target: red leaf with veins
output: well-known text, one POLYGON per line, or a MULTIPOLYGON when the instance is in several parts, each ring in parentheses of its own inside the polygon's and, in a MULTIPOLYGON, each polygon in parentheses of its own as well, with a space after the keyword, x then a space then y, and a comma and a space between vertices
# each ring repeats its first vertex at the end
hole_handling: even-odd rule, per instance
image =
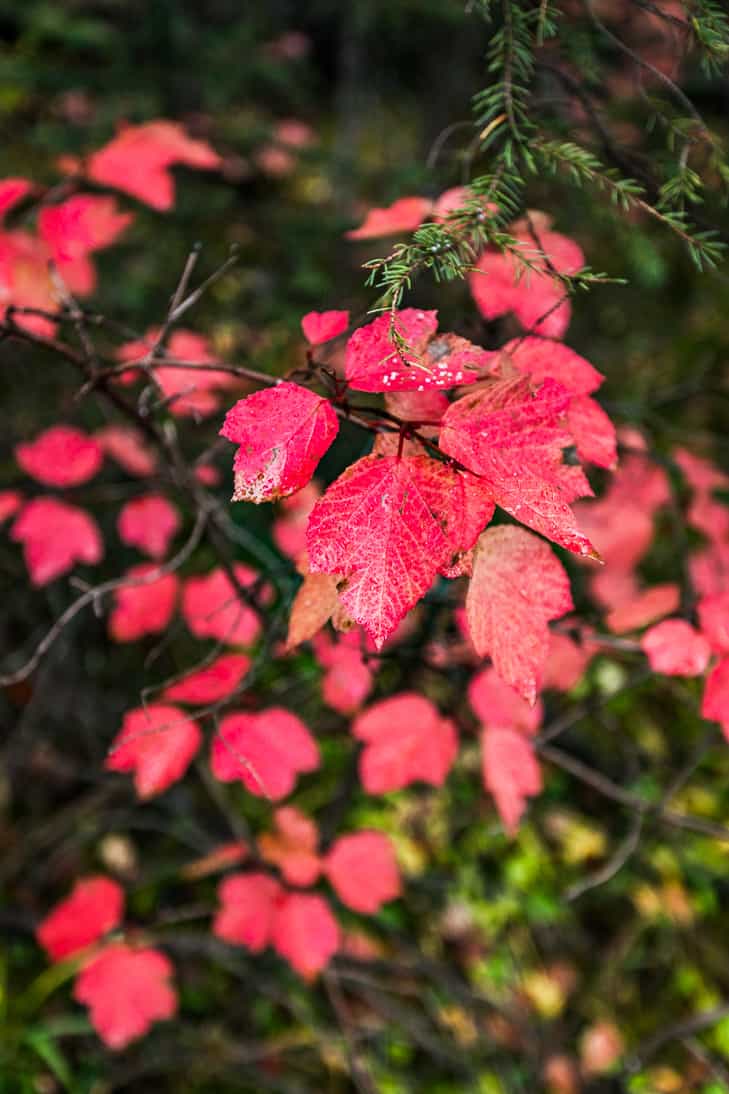
POLYGON ((466 599, 466 609, 470 635, 477 651, 482 656, 490 656, 499 675, 530 703, 534 703, 540 687, 549 648, 548 622, 563 615, 573 608, 568 577, 562 565, 545 542, 515 526, 501 526, 484 532, 478 542, 473 571, 466 599))
POLYGON ((213 933, 224 941, 245 946, 255 953, 261 952, 269 942, 275 913, 284 892, 277 880, 264 873, 233 874, 222 881, 218 887, 218 898, 221 904, 213 923, 213 933))
POLYGON ((530 741, 516 730, 505 728, 484 729, 482 736, 482 766, 484 785, 492 794, 506 831, 512 836, 516 833, 521 818, 526 807, 526 798, 541 793, 542 785, 541 771, 530 741))
POLYGON ((286 796, 294 789, 298 774, 316 770, 319 765, 319 751, 315 741, 302 721, 289 711, 275 707, 256 713, 232 713, 221 719, 212 747, 211 766, 214 775, 223 782, 240 780, 251 793, 277 801, 286 796))
POLYGON ((523 523, 577 554, 594 555, 594 547, 578 529, 569 503, 577 497, 591 494, 591 489, 580 468, 562 464, 562 449, 572 443, 572 437, 563 424, 571 396, 558 382, 547 379, 534 395, 526 379, 495 382, 482 390, 467 394, 451 405, 444 416, 440 436, 440 448, 484 480, 497 504, 523 523))
POLYGON ((563 343, 552 339, 535 336, 525 336, 510 340, 495 353, 498 358, 505 356, 519 372, 528 375, 535 386, 549 377, 559 382, 570 392, 577 395, 589 395, 602 385, 604 377, 592 364, 563 343))
POLYGON ((170 983, 174 970, 166 956, 152 948, 135 949, 128 945, 119 943, 110 945, 84 967, 75 983, 73 998, 89 1007, 92 1024, 105 1044, 114 1050, 121 1050, 134 1040, 145 1034, 154 1022, 173 1017, 177 1009, 177 996, 170 983))
POLYGON ((117 524, 120 538, 125 544, 136 547, 154 559, 161 559, 167 554, 170 543, 180 527, 180 519, 178 510, 165 496, 157 494, 150 494, 139 498, 132 499, 123 506, 118 515, 117 524))
POLYGON ((103 545, 98 527, 92 517, 83 510, 50 497, 39 497, 28 502, 22 509, 11 530, 10 538, 23 544, 25 560, 32 584, 39 586, 47 584, 70 570, 79 561, 90 565, 98 563, 103 555, 103 545))
POLYGON ((492 354, 453 334, 437 335, 437 312, 408 308, 394 314, 394 330, 405 345, 401 345, 393 339, 393 318, 390 313, 383 314, 368 324, 355 330, 347 342, 345 353, 345 373, 349 385, 356 390, 373 392, 426 391, 469 383, 479 378, 474 370, 490 369, 492 354))
POLYGON ((76 486, 85 483, 99 471, 103 460, 103 453, 97 440, 77 428, 63 425, 51 426, 33 441, 16 445, 15 456, 20 467, 33 478, 46 485, 58 487, 76 486))
POLYGON ((653 670, 666 675, 690 677, 700 675, 705 671, 712 653, 707 639, 687 622, 680 619, 668 619, 650 628, 641 638, 641 647, 646 655, 653 670))
MULTIPOLYGON (((110 636, 117 642, 134 641, 148 634, 160 633, 166 629, 174 613, 178 595, 179 581, 175 574, 170 573, 150 581, 118 588, 114 594, 114 607, 109 617, 108 626, 110 636)), ((151 563, 143 563, 129 569, 125 576, 134 580, 157 571, 158 567, 151 563)))
POLYGON ((342 574, 348 579, 340 591, 340 599, 352 619, 361 624, 379 649, 406 614, 429 589, 440 567, 446 565, 459 547, 460 528, 456 528, 456 517, 461 515, 455 502, 458 482, 457 471, 426 456, 406 458, 368 456, 354 463, 333 483, 311 511, 307 531, 307 544, 311 572, 342 574))
POLYGON ((122 921, 124 906, 124 893, 121 887, 111 879, 99 876, 84 878, 77 880, 69 896, 55 906, 36 928, 36 938, 46 951, 52 961, 60 961, 84 949, 115 928, 122 921))
POLYGON ((200 746, 202 735, 198 725, 181 710, 173 705, 152 704, 126 712, 121 730, 113 743, 105 764, 106 769, 119 772, 133 772, 136 791, 140 798, 145 799, 160 793, 182 778, 200 746))
POLYGON ((242 654, 223 654, 205 667, 187 675, 180 680, 168 686, 164 691, 162 697, 168 701, 196 704, 209 704, 230 696, 237 688, 250 666, 250 659, 242 654))
POLYGON ((369 915, 376 914, 384 904, 397 898, 401 891, 400 874, 391 843, 385 835, 379 832, 362 830, 337 839, 325 858, 325 868, 328 879, 341 901, 355 911, 369 915))
POLYGON ((488 666, 471 679, 468 690, 469 702, 476 715, 486 728, 512 728, 531 734, 535 734, 542 721, 543 709, 540 699, 531 707, 517 691, 500 677, 493 666, 488 666))
POLYGON ((729 658, 724 658, 716 664, 707 679, 702 701, 701 714, 703 718, 719 722, 725 736, 729 741, 729 658))
MULTIPOLYGON (((261 624, 257 613, 247 604, 242 601, 226 572, 221 568, 215 568, 206 575, 186 579, 183 586, 182 613, 191 632, 199 638, 213 638, 230 645, 248 645, 255 641, 260 631, 261 624)), ((256 581, 258 574, 240 562, 233 565, 235 574, 242 587, 248 587, 256 581)))
POLYGON ((271 944, 305 980, 312 980, 323 970, 339 947, 339 928, 325 900, 318 895, 303 893, 290 893, 285 895, 274 918, 271 944))
POLYGON ((444 783, 456 756, 458 745, 456 728, 452 720, 441 717, 436 707, 424 696, 407 692, 376 703, 356 719, 352 727, 354 737, 366 743, 360 758, 360 777, 366 792, 377 794, 400 789, 416 781, 423 781, 439 787, 444 783))
POLYGON ((263 833, 258 839, 258 844, 261 855, 266 861, 277 865, 286 881, 293 885, 308 886, 315 884, 321 870, 321 860, 317 851, 319 835, 316 823, 310 818, 294 807, 286 806, 275 810, 274 815, 275 831, 263 833))
POLYGON ((164 120, 154 120, 138 126, 125 125, 120 128, 116 137, 89 158, 87 174, 90 179, 105 186, 124 191, 160 211, 170 210, 174 202, 174 182, 168 167, 178 163, 200 169, 211 169, 220 165, 222 159, 206 142, 190 138, 180 124, 164 120))
POLYGON ((260 503, 291 495, 309 482, 321 458, 331 445, 338 432, 338 419, 329 401, 294 383, 281 382, 277 386, 257 392, 237 402, 227 413, 220 435, 239 445, 234 462, 235 488, 232 500, 260 503))
POLYGON ((357 240, 379 238, 390 235, 408 233, 417 229, 433 207, 428 199, 416 196, 399 198, 390 207, 370 208, 361 227, 345 232, 347 238, 357 240))
POLYGON ((330 310, 322 312, 310 312, 301 319, 301 328, 306 339, 310 344, 315 346, 328 342, 343 333, 349 327, 349 311, 330 310))

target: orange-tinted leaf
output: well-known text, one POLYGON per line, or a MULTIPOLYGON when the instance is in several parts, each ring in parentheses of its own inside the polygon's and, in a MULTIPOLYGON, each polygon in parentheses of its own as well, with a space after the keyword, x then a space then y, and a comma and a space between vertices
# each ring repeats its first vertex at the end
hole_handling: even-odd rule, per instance
POLYGON ((378 238, 390 235, 411 232, 419 226, 431 210, 432 204, 428 199, 414 196, 397 199, 390 207, 370 209, 363 223, 359 228, 350 230, 346 234, 347 238, 356 240, 378 238))
POLYGON ((277 865, 286 881, 293 885, 308 886, 315 883, 321 870, 321 860, 317 852, 319 835, 315 822, 295 807, 285 806, 274 811, 275 831, 263 833, 258 839, 258 844, 261 855, 267 861, 277 865))
POLYGON ((337 587, 339 579, 334 575, 319 573, 311 573, 306 575, 293 601, 288 625, 287 648, 290 649, 311 638, 321 630, 337 607, 338 602, 337 587))

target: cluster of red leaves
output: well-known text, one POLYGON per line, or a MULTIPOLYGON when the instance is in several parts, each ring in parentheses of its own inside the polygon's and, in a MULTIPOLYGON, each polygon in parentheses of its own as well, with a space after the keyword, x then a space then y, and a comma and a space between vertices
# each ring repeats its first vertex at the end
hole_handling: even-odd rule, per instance
POLYGON ((90 877, 78 880, 69 896, 58 904, 37 927, 36 936, 52 961, 74 960, 78 966, 74 991, 75 1000, 88 1006, 92 1024, 105 1043, 114 1050, 119 1050, 146 1033, 154 1022, 173 1017, 177 1009, 177 995, 171 983, 173 970, 168 958, 157 949, 130 941, 106 938, 122 923, 124 911, 124 892, 117 883, 105 877, 90 877))

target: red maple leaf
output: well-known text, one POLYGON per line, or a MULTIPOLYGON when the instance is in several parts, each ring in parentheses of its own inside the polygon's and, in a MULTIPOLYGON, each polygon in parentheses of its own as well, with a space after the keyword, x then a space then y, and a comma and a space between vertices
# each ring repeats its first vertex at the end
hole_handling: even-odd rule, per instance
POLYGON ((278 866, 284 878, 292 885, 307 886, 314 884, 319 876, 321 869, 321 860, 317 850, 319 836, 316 823, 295 807, 285 806, 275 810, 273 815, 275 831, 263 833, 258 839, 259 850, 265 860, 278 866))
POLYGON ((488 728, 511 728, 530 734, 535 734, 542 721, 543 709, 540 699, 532 706, 509 684, 499 675, 493 666, 488 666, 472 678, 468 690, 469 703, 482 724, 488 728))
POLYGON ((108 946, 85 966, 77 978, 73 998, 89 1007, 91 1022, 105 1044, 114 1050, 120 1050, 147 1032, 153 1022, 173 1017, 177 1009, 177 996, 170 982, 173 972, 172 965, 166 956, 152 948, 136 949, 120 942, 108 946))
POLYGON ((333 408, 327 400, 294 383, 281 382, 277 386, 257 392, 237 402, 227 413, 220 435, 239 445, 234 462, 235 489, 232 500, 260 503, 293 494, 309 482, 320 459, 330 446, 338 433, 338 421, 333 408))
MULTIPOLYGON (((108 626, 110 636, 117 642, 135 641, 145 635, 160 633, 166 629, 174 613, 178 595, 179 581, 175 574, 170 573, 154 579, 119 587, 114 594, 114 607, 109 617, 108 626)), ((159 568, 151 563, 141 563, 129 569, 125 576, 134 582, 156 572, 159 568)))
POLYGON ((618 605, 609 612, 605 620, 607 627, 614 633, 620 634, 643 627, 677 610, 680 602, 680 587, 674 583, 665 583, 647 588, 640 592, 636 589, 634 595, 624 603, 618 605))
POLYGON ((8 520, 20 510, 24 501, 23 495, 19 491, 13 490, 2 490, 0 493, 0 525, 8 520))
POLYGON ((322 682, 322 697, 324 702, 334 710, 342 714, 348 715, 358 710, 372 689, 373 683, 373 672, 370 664, 365 661, 362 654, 361 632, 357 629, 341 635, 334 643, 327 634, 319 633, 313 640, 314 650, 318 660, 325 670, 322 682))
POLYGON ((261 952, 270 941, 273 922, 283 891, 278 881, 266 873, 237 873, 224 879, 218 887, 218 897, 221 906, 217 912, 213 924, 213 933, 224 941, 245 946, 253 952, 261 952))
POLYGON ((99 471, 103 460, 103 453, 97 440, 77 428, 63 425, 51 426, 33 441, 18 444, 15 449, 15 457, 20 467, 28 474, 43 484, 58 487, 76 486, 88 481, 99 471))
POLYGON ((416 781, 423 781, 439 787, 443 784, 456 756, 458 744, 456 727, 450 719, 441 717, 436 707, 422 695, 406 692, 376 703, 357 717, 352 727, 353 736, 365 743, 359 765, 362 784, 368 793, 378 794, 400 789, 416 781))
POLYGON ((443 419, 440 440, 441 449, 484 480, 497 504, 525 524, 571 551, 583 555, 596 555, 588 539, 579 531, 569 503, 592 492, 580 468, 562 464, 562 449, 572 443, 572 437, 563 424, 571 396, 557 381, 546 380, 536 393, 532 393, 527 379, 492 382, 486 389, 466 394, 450 406, 443 419))
MULTIPOLYGON (((253 608, 242 602, 227 573, 222 568, 215 568, 206 575, 186 579, 183 586, 182 613, 191 632, 199 638, 213 638, 230 645, 249 645, 254 642, 260 631, 260 620, 253 608)), ((241 586, 248 587, 256 581, 258 574, 243 564, 237 563, 233 566, 235 574, 241 586)))
POLYGON ((273 707, 257 713, 231 713, 221 720, 212 746, 211 765, 214 775, 222 781, 240 780, 251 793, 274 800, 282 799, 294 789, 298 774, 316 770, 319 765, 319 751, 314 739, 302 721, 293 714, 281 708, 273 707))
POLYGON ((122 728, 112 745, 105 763, 105 769, 120 772, 134 772, 134 783, 139 797, 145 799, 160 793, 182 778, 200 746, 202 735, 197 723, 176 706, 162 704, 151 704, 129 711, 124 715, 122 728))
POLYGON ((117 136, 102 148, 90 156, 87 166, 88 177, 95 182, 127 193, 161 211, 169 210, 174 204, 174 183, 169 167, 176 163, 199 169, 211 169, 220 165, 222 159, 206 142, 190 138, 179 124, 165 120, 154 120, 138 126, 126 125, 120 128, 117 136))
POLYGON ((115 928, 122 921, 124 906, 124 892, 119 884, 108 878, 100 876, 78 879, 69 896, 57 904, 36 928, 36 938, 46 951, 52 961, 60 961, 84 949, 115 928))
POLYGON ((216 702, 233 694, 250 667, 250 658, 242 654, 223 654, 203 668, 193 672, 165 688, 162 697, 172 702, 183 702, 193 704, 207 704, 216 702))
POLYGON ((114 460, 131 475, 138 477, 146 477, 154 474, 157 467, 157 458, 155 453, 145 445, 141 434, 135 428, 119 425, 109 424, 96 431, 94 436, 104 453, 114 460))
POLYGON ((701 714, 703 718, 716 721, 720 723, 725 736, 729 741, 729 656, 719 661, 712 670, 707 679, 702 701, 701 714))
POLYGON ((355 911, 369 915, 377 913, 383 904, 398 897, 401 891, 400 873, 390 840, 381 832, 361 830, 338 838, 325 858, 325 868, 328 879, 341 901, 355 911))
POLYGON ((340 938, 338 925, 325 900, 318 895, 305 893, 287 893, 277 909, 272 928, 272 946, 306 980, 312 980, 323 970, 339 947, 340 938))
POLYGON ((512 254, 503 253, 495 248, 487 248, 477 263, 476 271, 469 276, 469 285, 478 309, 485 318, 492 320, 512 311, 524 328, 536 334, 557 338, 562 337, 569 325, 571 310, 566 288, 555 274, 574 275, 584 266, 584 256, 577 243, 560 234, 550 231, 550 219, 544 214, 532 213, 529 221, 520 221, 513 225, 511 231, 522 249, 523 256, 530 264, 529 268, 512 254))
POLYGON ((439 569, 447 565, 460 545, 455 541, 463 529, 454 527, 462 515, 453 498, 458 486, 457 472, 450 467, 424 456, 405 458, 368 456, 354 463, 331 485, 312 510, 306 532, 310 571, 340 574, 348 578, 340 589, 340 599, 351 618, 363 626, 379 649, 403 617, 429 589, 439 569))
POLYGON ((341 335, 349 326, 349 311, 330 310, 322 312, 311 312, 302 317, 301 322, 302 331, 307 341, 312 345, 319 345, 327 342, 341 335))
POLYGON ((437 312, 406 308, 392 316, 388 313, 355 330, 347 342, 345 353, 345 374, 350 387, 360 391, 379 392, 413 391, 420 392, 470 383, 476 380, 480 370, 490 370, 493 355, 464 339, 452 334, 437 335, 437 312))
POLYGON ((117 518, 117 525, 120 538, 127 545, 136 547, 154 559, 161 559, 167 554, 170 543, 180 527, 180 518, 178 510, 165 496, 157 494, 150 494, 130 500, 122 507, 117 518))
POLYGON ((0 217, 4 217, 5 213, 22 200, 33 188, 33 184, 30 180, 19 177, 9 177, 0 181, 0 217))
POLYGON ((685 676, 694 676, 701 675, 707 667, 711 654, 711 648, 706 638, 686 621, 679 619, 667 619, 650 628, 641 638, 641 647, 646 655, 653 670, 666 675, 685 676))
POLYGON ((416 196, 409 196, 398 199, 388 207, 376 207, 369 210, 361 226, 346 233, 347 238, 357 240, 379 238, 385 236, 410 232, 418 228, 432 208, 432 204, 428 199, 416 196))
POLYGON ((722 654, 729 654, 729 590, 724 592, 704 597, 698 602, 697 611, 701 630, 708 641, 713 651, 722 654))
POLYGON ((507 728, 484 729, 482 736, 482 769, 485 788, 491 792, 505 828, 511 836, 515 834, 526 806, 526 798, 540 793, 542 786, 541 772, 530 741, 520 732, 507 728))
POLYGON ((38 233, 48 246, 50 257, 67 287, 75 294, 86 295, 94 291, 96 283, 96 271, 88 256, 95 251, 110 246, 134 219, 134 214, 119 212, 114 197, 79 194, 57 204, 43 206, 38 217, 38 233))
POLYGON ((548 622, 563 615, 573 607, 568 576, 563 567, 545 542, 514 525, 488 529, 480 538, 466 600, 466 609, 470 634, 477 652, 482 656, 490 656, 499 675, 530 703, 534 703, 540 687, 549 647, 548 622))
POLYGON ((41 587, 71 570, 77 561, 92 565, 98 563, 103 555, 103 544, 99 530, 93 518, 84 510, 50 497, 39 497, 28 502, 21 510, 11 530, 10 536, 14 541, 23 543, 25 561, 33 584, 41 587))

